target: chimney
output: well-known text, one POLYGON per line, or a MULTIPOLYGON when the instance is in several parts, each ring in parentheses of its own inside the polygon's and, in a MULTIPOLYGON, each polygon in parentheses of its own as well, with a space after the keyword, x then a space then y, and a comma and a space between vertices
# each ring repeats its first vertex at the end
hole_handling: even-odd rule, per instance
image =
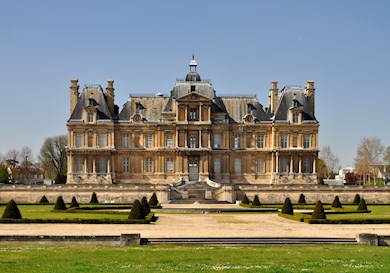
POLYGON ((305 89, 305 95, 309 104, 310 110, 311 108, 311 113, 314 118, 315 114, 315 90, 314 85, 315 81, 313 80, 307 80, 307 83, 305 89))
POLYGON ((79 91, 78 79, 71 79, 70 82, 71 82, 70 91, 70 114, 71 116, 75 108, 78 101, 79 94, 78 89, 79 91))
POLYGON ((107 102, 109 109, 112 115, 113 113, 114 115, 114 106, 115 108, 114 99, 115 96, 114 91, 114 85, 113 87, 114 80, 109 79, 108 81, 107 79, 107 89, 106 87, 107 102))
POLYGON ((269 105, 270 113, 271 113, 275 114, 273 113, 277 110, 276 109, 278 102, 278 86, 277 88, 278 81, 274 80, 272 81, 271 82, 271 88, 269 91, 269 105))

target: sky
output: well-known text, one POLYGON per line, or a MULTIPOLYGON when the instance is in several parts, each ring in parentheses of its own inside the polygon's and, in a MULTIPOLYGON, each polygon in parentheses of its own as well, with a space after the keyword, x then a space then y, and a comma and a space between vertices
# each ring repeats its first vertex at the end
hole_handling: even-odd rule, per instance
POLYGON ((356 150, 363 137, 379 136, 385 146, 390 145, 390 129, 388 119, 390 95, 388 84, 390 77, 390 1, 359 1, 355 0, 305 1, 276 0, 272 1, 218 1, 121 1, 77 0, 57 1, 14 1, 0 1, 0 153, 4 155, 11 149, 20 149, 24 146, 30 147, 36 157, 46 137, 66 134, 66 122, 69 117, 69 93, 70 79, 78 77, 81 91, 83 84, 99 84, 106 88, 108 78, 114 80, 116 104, 121 108, 131 94, 153 94, 160 92, 168 95, 177 78, 184 78, 189 69, 188 64, 193 53, 198 63, 198 71, 202 78, 210 79, 218 95, 255 94, 265 108, 268 103, 268 92, 272 80, 279 80, 279 90, 285 85, 305 85, 307 80, 315 80, 316 96, 316 117, 320 123, 319 148, 329 145, 343 167, 353 165, 356 150))

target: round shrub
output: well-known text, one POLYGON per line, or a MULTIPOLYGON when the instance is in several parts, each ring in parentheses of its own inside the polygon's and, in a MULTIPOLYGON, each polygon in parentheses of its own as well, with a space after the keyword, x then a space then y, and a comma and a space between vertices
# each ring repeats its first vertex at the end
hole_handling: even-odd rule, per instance
POLYGON ((357 210, 368 210, 366 203, 364 198, 361 198, 358 206, 357 210))
POLYGON ((53 210, 65 210, 67 209, 63 199, 62 196, 59 196, 57 199, 53 210))
POLYGON ((282 213, 292 215, 294 215, 293 208, 290 198, 287 197, 285 200, 282 210, 282 213))
POLYGON ((153 193, 153 194, 150 199, 149 201, 149 205, 150 207, 154 207, 157 206, 159 202, 157 198, 156 193, 153 193))
POLYGON ((77 201, 75 196, 73 196, 72 199, 70 206, 70 208, 80 207, 79 206, 79 205, 77 201))
POLYGON ((11 199, 8 203, 2 216, 2 219, 22 219, 21 213, 20 212, 17 206, 17 205, 13 199, 11 199))
POLYGON ((342 208, 342 205, 340 201, 338 196, 335 196, 334 200, 332 204, 332 207, 337 208, 342 208))
POLYGON ((317 201, 316 206, 312 214, 312 215, 311 219, 326 219, 326 216, 325 211, 323 205, 321 201, 317 201))
POLYGON ((145 216, 147 216, 150 212, 151 211, 149 205, 145 196, 143 198, 142 196, 141 203, 142 209, 145 216))
POLYGON ((358 205, 360 202, 360 198, 359 194, 356 194, 353 201, 353 204, 358 205))
POLYGON ((138 201, 140 200, 135 200, 132 207, 131 211, 130 211, 128 219, 132 219, 134 220, 141 219, 145 219, 145 215, 144 215, 142 207, 140 202, 138 201))
POLYGON ((306 204, 306 202, 304 194, 300 194, 298 202, 298 204, 306 204))
POLYGON ((97 197, 97 196, 95 192, 93 192, 91 197, 90 204, 98 204, 99 203, 97 197))
POLYGON ((242 204, 247 204, 248 205, 249 204, 249 200, 246 194, 245 193, 241 201, 242 204))
POLYGON ((45 195, 40 199, 39 204, 49 204, 49 202, 46 196, 45 195))
POLYGON ((255 195, 252 203, 252 206, 261 206, 260 200, 259 199, 257 195, 255 195))

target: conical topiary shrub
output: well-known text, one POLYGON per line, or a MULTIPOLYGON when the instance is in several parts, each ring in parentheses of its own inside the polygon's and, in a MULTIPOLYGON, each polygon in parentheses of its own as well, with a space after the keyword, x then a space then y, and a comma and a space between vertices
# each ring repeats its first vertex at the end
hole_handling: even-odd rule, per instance
POLYGON ((306 202, 304 194, 300 194, 298 202, 298 204, 306 204, 306 202))
POLYGON ((316 206, 312 214, 312 215, 311 219, 326 219, 326 216, 325 211, 323 205, 321 201, 317 201, 316 206))
POLYGON ((141 200, 141 204, 143 211, 144 215, 147 216, 150 212, 151 211, 149 205, 145 196, 144 197, 143 196, 141 200))
POLYGON ((294 215, 293 208, 290 198, 287 197, 285 200, 282 210, 282 213, 292 215, 294 215))
POLYGON ((368 210, 366 203, 364 198, 361 198, 358 206, 357 210, 368 210))
POLYGON ((45 195, 40 199, 39 204, 49 204, 49 202, 46 196, 45 195))
POLYGON ((255 195, 252 203, 252 206, 261 206, 260 199, 259 201, 258 195, 255 195))
POLYGON ((13 199, 11 199, 8 203, 2 216, 2 219, 22 219, 21 213, 20 212, 17 206, 17 205, 13 199))
POLYGON ((97 197, 96 193, 94 192, 93 191, 90 202, 92 204, 98 204, 99 203, 97 197))
POLYGON ((130 211, 128 219, 132 219, 136 220, 141 219, 145 219, 145 215, 144 215, 142 207, 140 202, 138 201, 140 200, 135 200, 132 207, 131 211, 130 211))
POLYGON ((156 193, 153 193, 153 194, 150 199, 149 202, 149 206, 151 207, 155 207, 157 206, 159 202, 157 198, 156 193))
POLYGON ((70 206, 70 208, 80 207, 79 206, 79 205, 77 201, 75 196, 73 196, 72 199, 70 206))
POLYGON ((63 199, 62 196, 59 196, 57 199, 53 210, 65 210, 67 209, 63 199))
POLYGON ((360 202, 360 198, 359 194, 356 194, 353 201, 353 204, 358 205, 360 202))
POLYGON ((249 204, 249 200, 246 194, 245 193, 241 201, 242 204, 247 204, 248 205, 249 204))
POLYGON ((332 204, 332 207, 335 208, 342 208, 342 205, 340 201, 338 196, 335 196, 334 200, 332 204))

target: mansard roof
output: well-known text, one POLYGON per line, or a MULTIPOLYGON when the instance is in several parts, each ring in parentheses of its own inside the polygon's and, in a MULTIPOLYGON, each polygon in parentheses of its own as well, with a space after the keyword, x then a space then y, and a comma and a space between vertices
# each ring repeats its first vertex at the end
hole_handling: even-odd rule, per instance
POLYGON ((119 121, 130 121, 133 116, 137 113, 141 115, 147 122, 159 122, 161 118, 161 113, 164 111, 169 100, 169 97, 153 96, 130 96, 128 101, 124 105, 122 110, 119 115, 119 121))
POLYGON ((296 86, 285 86, 281 91, 278 105, 276 109, 275 114, 272 121, 288 121, 289 117, 289 110, 295 108, 302 112, 302 122, 307 121, 311 121, 318 122, 310 109, 312 109, 312 102, 306 96, 303 88, 296 86))
POLYGON ((107 104, 106 97, 100 85, 85 85, 84 89, 78 98, 78 100, 69 120, 69 121, 74 120, 81 120, 82 118, 83 110, 89 107, 94 107, 97 112, 97 120, 112 120, 113 118, 107 104), (88 91, 90 91, 93 90, 94 94, 93 96, 88 96, 88 91))

